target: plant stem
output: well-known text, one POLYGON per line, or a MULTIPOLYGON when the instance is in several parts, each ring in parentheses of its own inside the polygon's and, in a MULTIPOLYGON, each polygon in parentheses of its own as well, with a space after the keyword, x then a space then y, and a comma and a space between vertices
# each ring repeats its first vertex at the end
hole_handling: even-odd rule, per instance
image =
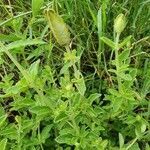
POLYGON ((115 39, 115 56, 116 68, 117 74, 118 88, 119 92, 121 92, 121 79, 119 75, 119 71, 120 67, 119 62, 119 53, 118 55, 119 47, 119 40, 120 34, 117 33, 117 35, 115 39))

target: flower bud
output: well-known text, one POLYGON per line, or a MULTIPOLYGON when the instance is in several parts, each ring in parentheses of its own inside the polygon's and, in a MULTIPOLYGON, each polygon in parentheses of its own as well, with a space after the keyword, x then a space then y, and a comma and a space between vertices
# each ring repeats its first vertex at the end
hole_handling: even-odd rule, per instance
POLYGON ((114 21, 114 31, 119 34, 123 31, 126 25, 126 19, 124 14, 119 14, 114 21))
POLYGON ((53 34, 55 38, 59 44, 59 45, 64 46, 69 45, 70 41, 70 34, 66 25, 61 17, 52 10, 45 10, 45 15, 48 21, 50 29, 51 29, 53 34))

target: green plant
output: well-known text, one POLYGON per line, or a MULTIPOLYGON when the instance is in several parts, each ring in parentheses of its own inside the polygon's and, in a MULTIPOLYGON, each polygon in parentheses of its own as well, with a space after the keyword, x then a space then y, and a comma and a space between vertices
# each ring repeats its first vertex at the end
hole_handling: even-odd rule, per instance
POLYGON ((124 1, 123 0, 116 2, 108 0, 101 1, 81 0, 83 1, 63 0, 59 1, 55 0, 49 1, 39 0, 25 1, 21 0, 11 1, 1 1, 0 2, 0 149, 5 150, 9 149, 16 150, 60 150, 64 149, 69 150, 73 149, 80 150, 135 150, 149 150, 150 127, 149 123, 150 105, 149 101, 150 87, 149 35, 148 33, 149 11, 148 7, 149 1, 141 2, 140 0, 124 1))

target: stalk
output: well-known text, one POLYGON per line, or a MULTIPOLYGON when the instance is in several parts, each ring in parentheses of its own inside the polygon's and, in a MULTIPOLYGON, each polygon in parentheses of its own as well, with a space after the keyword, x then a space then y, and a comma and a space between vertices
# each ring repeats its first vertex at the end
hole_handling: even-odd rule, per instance
POLYGON ((118 88, 119 92, 121 92, 121 79, 119 75, 119 71, 120 67, 119 62, 119 53, 118 55, 119 47, 119 39, 120 35, 118 32, 117 35, 115 39, 115 56, 116 68, 117 74, 118 88))

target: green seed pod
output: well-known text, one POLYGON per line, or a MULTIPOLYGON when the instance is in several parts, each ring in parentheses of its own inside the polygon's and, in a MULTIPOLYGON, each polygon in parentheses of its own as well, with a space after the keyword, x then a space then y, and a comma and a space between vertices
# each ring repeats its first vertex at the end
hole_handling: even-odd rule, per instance
POLYGON ((54 36, 58 43, 62 46, 64 46, 69 45, 70 41, 70 34, 66 25, 61 17, 52 10, 45 10, 45 15, 48 21, 50 29, 51 29, 54 36))
POLYGON ((114 31, 119 34, 123 31, 126 25, 126 19, 124 14, 119 14, 114 21, 114 31))

